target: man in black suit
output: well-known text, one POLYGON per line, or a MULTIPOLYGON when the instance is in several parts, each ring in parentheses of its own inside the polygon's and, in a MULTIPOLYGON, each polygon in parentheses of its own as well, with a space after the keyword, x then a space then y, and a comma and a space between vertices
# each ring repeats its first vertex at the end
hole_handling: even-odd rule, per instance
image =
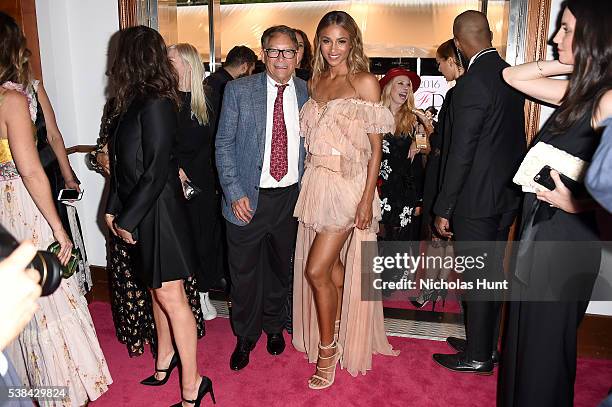
MULTIPOLYGON (((524 127, 524 97, 506 84, 502 78, 501 71, 508 65, 492 46, 492 36, 486 16, 479 12, 471 10, 461 14, 455 19, 453 29, 455 43, 460 51, 470 62, 466 73, 456 85, 450 111, 452 126, 451 141, 441 187, 434 209, 436 216, 435 225, 439 234, 448 238, 453 237, 461 248, 460 242, 475 241, 499 242, 496 251, 487 260, 487 273, 499 279, 503 272, 503 250, 520 201, 520 190, 513 185, 512 179, 526 151, 526 141, 524 127)), ((446 340, 459 353, 449 355, 435 354, 433 359, 442 366, 455 371, 483 373, 491 373, 497 354, 500 303, 491 301, 464 301, 466 333, 466 341, 451 337, 446 340)))
POLYGON ((225 87, 228 82, 235 79, 251 75, 255 67, 257 60, 257 56, 253 50, 245 46, 235 46, 230 50, 222 67, 206 78, 205 83, 210 89, 212 98, 213 109, 217 116, 214 132, 216 131, 221 109, 221 104, 225 87))

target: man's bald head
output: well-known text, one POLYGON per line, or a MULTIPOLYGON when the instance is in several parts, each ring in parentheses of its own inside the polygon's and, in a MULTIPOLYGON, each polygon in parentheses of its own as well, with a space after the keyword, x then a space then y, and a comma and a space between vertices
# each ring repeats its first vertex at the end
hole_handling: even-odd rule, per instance
POLYGON ((459 49, 464 53, 466 57, 470 58, 481 50, 492 46, 492 35, 486 15, 478 11, 473 10, 469 10, 462 13, 455 18, 453 26, 453 33, 459 49))

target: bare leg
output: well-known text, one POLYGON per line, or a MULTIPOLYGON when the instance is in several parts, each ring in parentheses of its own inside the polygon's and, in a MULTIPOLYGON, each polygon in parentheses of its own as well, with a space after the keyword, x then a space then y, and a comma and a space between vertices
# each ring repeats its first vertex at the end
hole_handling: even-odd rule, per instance
MULTIPOLYGON (((344 269, 339 258, 340 251, 351 231, 341 233, 333 233, 317 234, 309 251, 305 275, 312 289, 317 313, 320 337, 320 344, 329 345, 334 342, 334 322, 340 313, 339 298, 341 299, 341 290, 335 282, 344 279, 344 269)), ((331 358, 336 351, 336 346, 328 349, 320 349, 317 366, 324 368, 336 363, 335 358, 331 358)), ((333 373, 323 373, 319 371, 315 373, 323 377, 327 376, 331 377, 333 373)), ((311 383, 318 386, 323 383, 318 379, 313 378, 311 383)))
MULTIPOLYGON (((151 290, 151 295, 154 319, 156 328, 157 342, 157 346, 156 369, 166 369, 170 364, 174 351, 172 340, 172 334, 167 317, 161 306, 157 300, 153 290, 151 290)), ((157 380, 163 380, 167 373, 161 372, 156 372, 155 376, 157 380)))
POLYGON ((345 272, 344 266, 341 261, 339 255, 333 266, 332 273, 331 277, 337 291, 337 304, 335 320, 334 331, 335 335, 337 336, 339 329, 339 325, 341 317, 343 296, 343 288, 345 272))
MULTIPOLYGON (((181 361, 182 386, 182 398, 195 400, 201 379, 197 369, 197 339, 196 322, 187 299, 182 279, 177 281, 164 282, 161 288, 152 290, 156 299, 165 313, 172 330, 181 361)), ((187 407, 189 404, 182 403, 187 407)))

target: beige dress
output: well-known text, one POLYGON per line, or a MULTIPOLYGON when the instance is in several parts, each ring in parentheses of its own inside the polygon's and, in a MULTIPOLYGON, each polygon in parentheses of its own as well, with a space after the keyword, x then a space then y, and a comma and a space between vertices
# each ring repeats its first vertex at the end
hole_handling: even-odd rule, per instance
MULTIPOLYGON (((54 294, 38 299, 39 308, 32 319, 19 336, 4 351, 15 367, 25 386, 32 387, 59 386, 68 386, 69 399, 61 401, 40 401, 41 406, 82 406, 89 400, 95 400, 105 392, 112 381, 87 305, 86 299, 81 295, 78 281, 74 275, 68 279, 63 279, 60 286, 54 294)), ((30 196, 15 166, 7 139, 0 139, 0 222, 19 241, 30 239, 38 249, 46 249, 54 240, 52 230, 30 196)), ((6 83, 1 86, 11 89, 20 90, 17 84, 6 83)), ((36 110, 31 111, 34 120, 36 110)))
POLYGON ((372 152, 367 133, 385 133, 394 131, 394 119, 390 111, 381 105, 353 98, 332 100, 321 106, 312 98, 303 106, 300 117, 301 133, 305 138, 307 155, 301 188, 294 214, 299 221, 294 267, 293 320, 293 345, 298 351, 305 352, 311 364, 316 362, 318 354, 319 332, 316 311, 312 291, 304 276, 309 250, 317 233, 352 231, 341 251, 341 260, 345 267, 345 275, 339 339, 344 352, 340 360, 341 366, 354 376, 371 368, 373 354, 397 355, 388 342, 384 328, 382 301, 363 301, 361 297, 361 241, 376 241, 376 234, 381 217, 380 202, 377 193, 373 202, 373 219, 369 229, 361 230, 355 228, 354 220, 357 206, 363 193, 367 176, 367 165, 372 152))

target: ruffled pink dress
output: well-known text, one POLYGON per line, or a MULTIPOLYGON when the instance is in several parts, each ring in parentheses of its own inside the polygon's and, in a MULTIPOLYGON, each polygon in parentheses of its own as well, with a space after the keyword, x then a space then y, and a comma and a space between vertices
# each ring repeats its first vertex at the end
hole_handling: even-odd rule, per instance
POLYGON ((315 363, 318 356, 319 332, 315 305, 311 289, 304 276, 309 250, 317 233, 352 231, 342 249, 340 256, 345 268, 345 275, 339 339, 344 351, 339 364, 352 375, 365 374, 371 367, 373 354, 396 355, 385 335, 382 301, 363 301, 361 294, 361 241, 375 241, 381 215, 379 198, 376 193, 373 203, 373 219, 369 229, 361 230, 355 228, 354 220, 357 206, 363 193, 367 176, 367 165, 372 152, 367 134, 394 132, 394 119, 390 111, 384 106, 353 98, 332 100, 321 106, 311 98, 303 107, 300 115, 301 133, 305 140, 307 154, 300 192, 294 213, 299 221, 294 266, 293 325, 293 345, 298 351, 305 352, 310 362, 315 363))

